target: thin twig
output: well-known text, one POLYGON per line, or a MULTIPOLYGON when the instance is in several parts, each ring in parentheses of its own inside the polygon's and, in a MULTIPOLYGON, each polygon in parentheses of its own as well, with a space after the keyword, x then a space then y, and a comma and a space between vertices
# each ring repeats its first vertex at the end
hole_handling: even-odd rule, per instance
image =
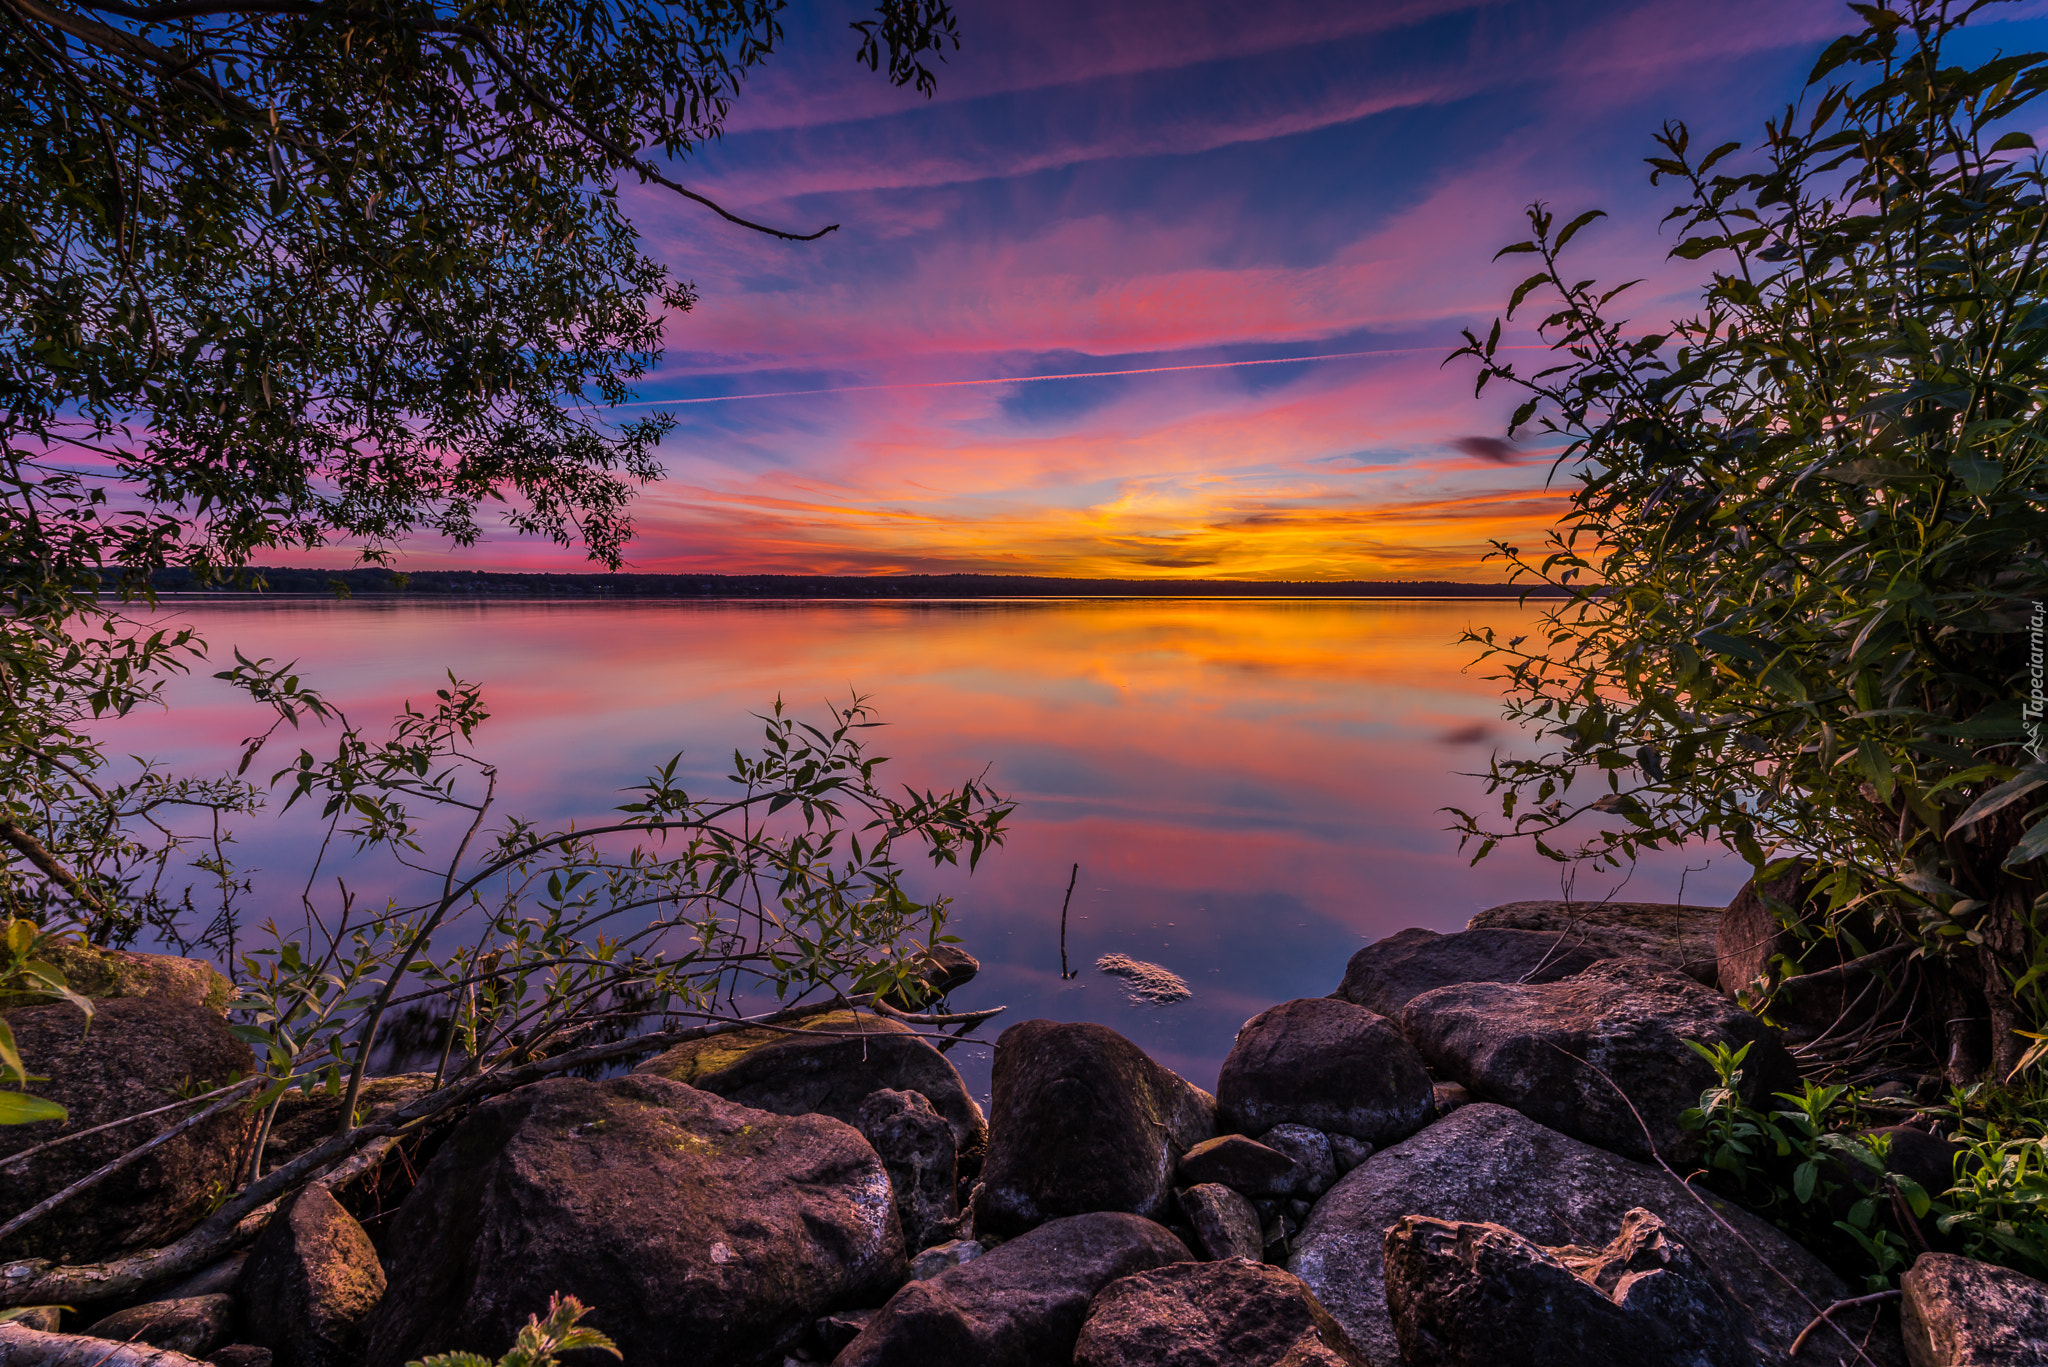
POLYGON ((1831 1318, 1835 1312, 1852 1307, 1886 1301, 1901 1296, 1902 1290, 1895 1288, 1888 1290, 1838 1301, 1825 1309, 1801 1331, 1792 1344, 1787 1354, 1788 1358, 1796 1357, 1810 1334, 1824 1322, 1832 1323, 1831 1318))

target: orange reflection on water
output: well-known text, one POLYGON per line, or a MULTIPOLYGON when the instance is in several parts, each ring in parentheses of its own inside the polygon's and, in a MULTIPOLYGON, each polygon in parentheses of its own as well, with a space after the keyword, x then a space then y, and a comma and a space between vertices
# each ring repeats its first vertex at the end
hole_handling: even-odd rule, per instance
MULTIPOLYGON (((803 713, 860 690, 890 725, 872 736, 898 782, 945 786, 982 772, 1020 804, 1012 838, 974 877, 922 875, 922 886, 957 897, 955 928, 986 968, 957 1004, 1011 1006, 1009 1018, 1102 1019, 1207 1087, 1238 1023, 1279 999, 1330 992, 1356 946, 1408 924, 1454 929, 1487 904, 1559 894, 1558 869, 1516 848, 1467 869, 1440 808, 1479 804, 1489 747, 1509 741, 1494 685, 1465 669, 1475 651, 1457 640, 1467 626, 1525 631, 1536 611, 1499 601, 1050 600, 1025 602, 261 603, 172 605, 170 616, 197 623, 221 660, 229 651, 299 661, 303 674, 365 721, 432 691, 446 670, 483 683, 491 713, 479 747, 501 764, 501 810, 551 822, 603 815, 648 768, 680 749, 693 785, 719 783, 733 750, 758 739, 757 713, 779 695, 803 713), (1196 988, 1193 1000, 1168 1008, 1133 1008, 1115 981, 1092 973, 1059 979, 1059 900, 1073 863, 1082 866, 1068 933, 1068 959, 1080 967, 1111 951, 1166 965, 1196 988)), ((202 672, 172 689, 173 710, 109 728, 110 748, 218 770, 257 723, 255 711, 202 672)), ((279 896, 304 857, 305 828, 259 821, 242 846, 279 896)), ((1742 871, 1726 858, 1686 882, 1687 901, 1726 901, 1742 871)), ((1623 896, 1666 901, 1679 891, 1679 859, 1640 870, 1623 896)), ((981 1087, 987 1062, 965 1047, 953 1055, 981 1087)), ((1617 880, 1586 876, 1575 891, 1597 897, 1617 880)))

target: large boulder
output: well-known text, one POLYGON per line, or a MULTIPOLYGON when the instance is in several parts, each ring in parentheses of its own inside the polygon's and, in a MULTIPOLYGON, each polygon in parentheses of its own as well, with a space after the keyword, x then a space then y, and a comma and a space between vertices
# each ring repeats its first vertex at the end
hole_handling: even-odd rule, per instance
POLYGON ((1751 1367, 1750 1346, 1736 1330, 1739 1317, 1709 1270, 1650 1212, 1636 1209, 1625 1216, 1618 1236, 1604 1249, 1542 1247, 1497 1224, 1404 1216, 1385 1235, 1386 1300, 1403 1361, 1441 1367, 1549 1367, 1563 1363, 1627 1363, 1634 1367, 1751 1367))
POLYGON ((807 1018, 794 1029, 746 1029, 682 1043, 639 1066, 635 1072, 667 1078, 747 1106, 784 1115, 823 1114, 857 1127, 861 1103, 880 1090, 907 1090, 923 1094, 954 1129, 956 1152, 964 1171, 975 1172, 988 1137, 985 1118, 952 1063, 906 1024, 869 1012, 848 1010, 807 1018))
POLYGON ((2048 1285, 2018 1272, 1956 1255, 1925 1253, 1902 1278, 1902 1325, 1906 1354, 1913 1367, 2048 1367, 2048 1285))
POLYGON ((914 1253, 951 1236, 959 1213, 957 1166, 953 1131, 922 1093, 884 1089, 870 1096, 861 1106, 859 1128, 884 1163, 890 1177, 907 1250, 914 1253))
POLYGON ((1605 960, 1573 978, 1549 984, 1468 983, 1438 989, 1414 998, 1402 1012, 1402 1028, 1435 1073, 1462 1082, 1479 1098, 1510 1105, 1553 1129, 1613 1151, 1648 1160, 1654 1150, 1676 1165, 1690 1162, 1698 1147, 1696 1136, 1681 1129, 1679 1119, 1717 1079, 1712 1065, 1685 1045, 1688 1040, 1750 1049, 1741 1068, 1744 1099, 1766 1107, 1773 1092, 1797 1088, 1797 1070, 1775 1031, 1715 991, 1676 971, 1645 960, 1605 960))
MULTIPOLYGON (((237 993, 232 983, 204 959, 101 948, 72 937, 54 938, 39 953, 41 958, 63 973, 68 987, 80 995, 97 1000, 144 998, 165 1003, 199 1006, 223 1016, 237 993)), ((50 997, 37 991, 0 992, 0 1011, 49 1003, 50 997)))
POLYGON ((1468 920, 1467 929, 1516 929, 1553 932, 1583 938, 1587 949, 1607 951, 1602 957, 1640 957, 1661 962, 1713 987, 1718 981, 1717 934, 1722 915, 1721 908, 1658 903, 1543 901, 1510 902, 1483 910, 1468 920))
POLYGON ((1446 934, 1410 927, 1357 950, 1349 962, 1342 983, 1330 996, 1359 1005, 1388 1018, 1396 1018, 1411 998, 1442 986, 1468 982, 1550 982, 1573 974, 1612 954, 1573 933, 1504 929, 1480 929, 1446 934))
POLYGON ((1281 1125, 1299 1124, 1381 1145, 1404 1137, 1428 1122, 1432 1108, 1431 1081, 1421 1058, 1393 1024, 1373 1011, 1333 998, 1305 998, 1282 1003, 1249 1020, 1239 1031, 1220 1071, 1217 1096, 1220 1124, 1256 1136, 1281 1125))
POLYGON ((1114 1281, 1093 1303, 1074 1350, 1073 1367, 1367 1367, 1366 1362, 1301 1280, 1280 1269, 1241 1259, 1200 1263, 1179 1263, 1114 1281))
MULTIPOLYGON (((45 1078, 34 1091, 68 1108, 67 1120, 0 1128, 0 1158, 45 1141, 161 1108, 254 1071, 254 1057, 216 1012, 203 1005, 144 995, 100 1002, 92 1021, 68 1003, 25 1008, 4 1013, 29 1074, 45 1078)), ((203 1217, 220 1192, 233 1184, 235 1162, 253 1122, 249 1112, 236 1107, 168 1141, 0 1244, 0 1261, 36 1257, 79 1263, 171 1242, 203 1217)), ((173 1110, 89 1136, 50 1151, 0 1177, 0 1220, 20 1213, 181 1122, 190 1112, 173 1110)))
POLYGON ((777 1362, 816 1317, 836 1309, 876 1303, 903 1280, 907 1268, 887 1172, 859 1132, 821 1114, 787 1117, 738 1105, 662 1077, 631 1075, 605 1082, 551 1078, 480 1105, 445 1141, 394 1218, 389 1290, 371 1320, 368 1364, 394 1367, 427 1354, 457 1349, 497 1356, 555 1291, 574 1295, 593 1308, 589 1323, 612 1337, 634 1367, 754 1367, 777 1362))
POLYGON ((237 1294, 244 1307, 248 1341, 271 1350, 278 1367, 354 1367, 362 1361, 368 1321, 386 1291, 386 1276, 367 1233, 324 1188, 314 1185, 304 1188, 268 1220, 237 1280, 237 1294))
POLYGON ((1069 1363, 1091 1302, 1104 1287, 1124 1277, 1191 1258, 1188 1249, 1163 1227, 1136 1215, 1102 1212, 1052 1220, 968 1262, 901 1288, 834 1359, 834 1367, 1050 1367, 1069 1363))
POLYGON ((1214 1100, 1150 1058, 1134 1044, 1103 1025, 1032 1020, 1008 1028, 997 1040, 992 1076, 992 1127, 987 1159, 975 1205, 975 1230, 1008 1237, 1050 1219, 1096 1211, 1124 1211, 1158 1220, 1166 1216, 1172 1175, 1182 1154, 1214 1133, 1214 1100))
MULTIPOLYGON (((1713 1275, 1733 1306, 1758 1362, 1779 1363, 1814 1311, 1850 1294, 1839 1278, 1790 1238, 1756 1217, 1710 1197, 1696 1196, 1662 1172, 1549 1130, 1508 1107, 1475 1102, 1373 1158, 1340 1180, 1317 1204, 1295 1241, 1289 1268, 1302 1278, 1374 1367, 1394 1367, 1401 1359, 1388 1309, 1384 1271, 1385 1231, 1409 1214, 1456 1222, 1490 1222, 1513 1230, 1532 1243, 1553 1247, 1610 1239, 1636 1207, 1654 1213, 1713 1275)), ((1855 1360, 1840 1340, 1822 1332, 1807 1341, 1798 1360, 1802 1367, 1843 1367, 1855 1360)), ((1861 1340, 1869 1328, 1872 1309, 1863 1306, 1836 1316, 1861 1340)), ((1865 1350, 1879 1366, 1898 1361, 1896 1349, 1874 1338, 1865 1350)))

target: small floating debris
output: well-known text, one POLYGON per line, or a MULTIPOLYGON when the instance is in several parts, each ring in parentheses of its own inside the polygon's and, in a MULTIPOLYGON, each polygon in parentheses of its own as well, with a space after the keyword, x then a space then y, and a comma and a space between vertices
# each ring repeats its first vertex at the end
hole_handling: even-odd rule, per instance
POLYGON ((1128 999, 1136 1005, 1167 1005, 1192 996, 1191 988, 1180 977, 1160 965, 1132 959, 1124 955, 1111 953, 1098 958, 1095 967, 1102 973, 1124 979, 1129 985, 1128 999))

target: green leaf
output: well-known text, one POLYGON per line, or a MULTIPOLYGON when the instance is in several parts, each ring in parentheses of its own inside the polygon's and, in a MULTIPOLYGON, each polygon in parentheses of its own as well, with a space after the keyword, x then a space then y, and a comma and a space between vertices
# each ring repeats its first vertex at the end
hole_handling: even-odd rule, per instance
POLYGON ((1818 1177, 1818 1163, 1814 1160, 1808 1160, 1795 1170, 1793 1185, 1793 1191, 1796 1198, 1802 1205, 1812 1200, 1818 1177))
POLYGON ((1984 794, 1971 804, 1949 829, 1950 834, 1962 830, 2018 801, 2048 783, 2048 763, 2029 765, 2013 777, 1984 794))
POLYGON ((1874 739, 1866 738, 1859 742, 1857 749, 1857 764, 1876 792, 1880 802, 1889 803, 1893 794, 1895 780, 1890 760, 1883 747, 1874 739))
POLYGON ((52 1101, 13 1091, 0 1091, 0 1125, 12 1125, 65 1120, 68 1114, 64 1107, 52 1101))
POLYGON ((1996 141, 1989 150, 1993 153, 2022 149, 2033 150, 2037 147, 2030 135, 2023 131, 2016 130, 2005 134, 1996 141))

